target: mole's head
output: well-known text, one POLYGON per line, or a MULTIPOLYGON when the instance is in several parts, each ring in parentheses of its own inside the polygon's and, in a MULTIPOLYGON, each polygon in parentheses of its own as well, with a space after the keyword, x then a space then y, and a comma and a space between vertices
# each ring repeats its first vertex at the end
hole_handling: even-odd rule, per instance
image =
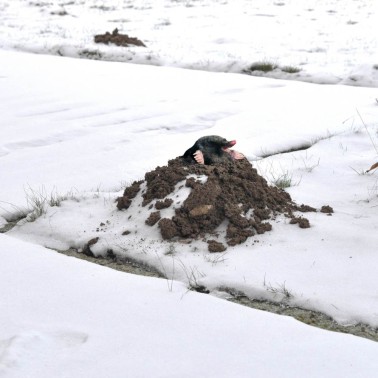
POLYGON ((236 140, 233 140, 229 141, 222 137, 215 135, 209 135, 211 136, 206 136, 201 138, 197 141, 200 145, 206 148, 206 147, 210 147, 219 149, 226 150, 232 147, 236 144, 236 140))

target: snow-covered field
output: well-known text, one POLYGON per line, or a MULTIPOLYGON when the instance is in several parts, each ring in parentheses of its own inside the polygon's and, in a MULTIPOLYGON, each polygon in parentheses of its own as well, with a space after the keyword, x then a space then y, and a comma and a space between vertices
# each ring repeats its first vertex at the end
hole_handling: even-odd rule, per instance
POLYGON ((363 173, 378 160, 377 40, 372 30, 374 11, 370 1, 355 1, 347 6, 336 1, 319 2, 309 1, 255 2, 243 1, 238 7, 229 2, 201 1, 121 2, 77 1, 57 6, 47 2, 21 1, 0 2, 0 112, 0 228, 13 220, 36 200, 68 198, 55 207, 44 205, 45 212, 37 218, 32 213, 9 232, 0 236, 1 270, 0 377, 195 377, 303 376, 368 377, 376 376, 378 347, 375 342, 309 327, 292 319, 250 309, 211 296, 186 291, 193 280, 216 293, 220 286, 242 291, 252 298, 265 299, 322 311, 343 325, 361 323, 378 328, 377 256, 378 182, 377 172, 363 173), (282 177, 292 183, 288 191, 297 203, 332 206, 336 212, 331 216, 320 213, 306 214, 313 227, 303 230, 278 218, 272 231, 219 254, 209 254, 206 243, 199 241, 189 246, 161 241, 156 228, 146 230, 142 216, 134 239, 121 237, 128 221, 125 213, 116 209, 114 201, 126 185, 182 153, 202 135, 217 134, 237 141, 237 147, 271 183, 282 177), (129 275, 63 256, 45 248, 80 248, 93 237, 101 237, 92 250, 101 256, 109 248, 162 270, 170 279, 164 280, 129 275), (303 71, 291 76, 278 70, 269 75, 295 80, 282 80, 238 74, 247 64, 263 60, 274 60, 280 65, 298 65, 303 71), (92 36, 114 28, 144 40, 148 49, 94 45, 92 36), (17 52, 13 50, 79 57, 81 49, 100 51, 105 62, 17 52), (306 149, 284 154, 279 152, 306 147, 306 149), (320 85, 315 83, 341 83, 354 85, 320 85), (184 71, 180 66, 201 69, 184 71))
POLYGON ((319 83, 337 83, 362 86, 378 86, 378 42, 374 31, 376 27, 378 4, 370 0, 354 0, 347 3, 335 0, 320 1, 312 0, 253 0, 228 1, 210 0, 106 0, 66 1, 59 2, 32 0, 0 1, 1 22, 0 27, 0 47, 32 52, 95 59, 112 60, 224 72, 241 72, 257 62, 269 62, 279 67, 266 75, 271 77, 293 79, 319 83), (94 43, 94 35, 111 32, 116 28, 122 33, 141 39, 147 47, 118 48, 94 43), (285 67, 301 69, 298 73, 287 73, 285 67))

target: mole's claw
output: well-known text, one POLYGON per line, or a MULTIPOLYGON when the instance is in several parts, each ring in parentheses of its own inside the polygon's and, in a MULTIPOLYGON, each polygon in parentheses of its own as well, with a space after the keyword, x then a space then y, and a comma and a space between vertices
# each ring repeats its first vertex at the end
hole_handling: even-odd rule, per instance
POLYGON ((237 151, 228 149, 228 150, 225 151, 230 154, 232 158, 236 160, 240 160, 245 159, 245 156, 241 153, 237 151))
POLYGON ((194 158, 198 164, 204 164, 204 158, 203 153, 199 150, 197 150, 193 155, 194 158))

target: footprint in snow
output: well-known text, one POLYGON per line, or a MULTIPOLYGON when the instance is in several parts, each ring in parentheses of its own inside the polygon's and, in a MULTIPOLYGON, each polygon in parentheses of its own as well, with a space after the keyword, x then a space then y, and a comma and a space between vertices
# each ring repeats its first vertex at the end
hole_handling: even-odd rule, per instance
POLYGON ((56 359, 57 354, 65 349, 74 347, 85 343, 88 339, 88 335, 82 332, 66 331, 46 332, 34 330, 29 330, 13 336, 7 339, 0 340, 0 374, 6 370, 15 368, 18 369, 33 369, 33 366, 37 367, 46 364, 50 361, 56 359))

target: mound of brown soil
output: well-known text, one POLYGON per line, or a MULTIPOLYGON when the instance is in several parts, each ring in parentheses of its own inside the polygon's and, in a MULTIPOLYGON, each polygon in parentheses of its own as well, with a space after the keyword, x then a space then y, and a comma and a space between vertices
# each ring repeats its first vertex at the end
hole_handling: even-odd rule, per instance
POLYGON ((119 34, 118 29, 114 29, 112 33, 107 32, 104 34, 95 35, 94 39, 95 43, 101 43, 106 44, 113 43, 117 45, 118 46, 124 46, 126 47, 130 45, 141 46, 146 47, 144 43, 140 40, 139 39, 134 37, 130 37, 126 34, 119 34))
MULTIPOLYGON (((226 237, 227 244, 231 246, 242 243, 255 234, 261 234, 272 229, 272 224, 268 221, 274 219, 278 214, 282 214, 291 219, 290 223, 297 224, 302 228, 310 227, 309 221, 305 218, 296 216, 294 212, 317 211, 313 207, 295 204, 288 193, 274 186, 270 186, 257 172, 247 160, 237 160, 215 165, 208 165, 190 164, 181 158, 177 158, 169 161, 168 166, 158 167, 145 175, 146 189, 142 195, 143 199, 142 206, 147 206, 150 211, 145 223, 153 227, 156 223, 159 228, 163 239, 196 239, 206 234, 216 235, 216 228, 226 221, 227 226, 226 237), (190 193, 183 203, 174 203, 175 187, 182 180, 182 186, 190 187, 190 193), (160 210, 174 205, 174 215, 170 218, 161 218, 160 210)), ((125 189, 123 196, 118 198, 117 205, 119 210, 128 209, 138 192, 143 181, 137 181, 125 189)), ((208 240, 208 249, 212 252, 219 252, 225 249, 224 245, 216 240, 208 240)))

